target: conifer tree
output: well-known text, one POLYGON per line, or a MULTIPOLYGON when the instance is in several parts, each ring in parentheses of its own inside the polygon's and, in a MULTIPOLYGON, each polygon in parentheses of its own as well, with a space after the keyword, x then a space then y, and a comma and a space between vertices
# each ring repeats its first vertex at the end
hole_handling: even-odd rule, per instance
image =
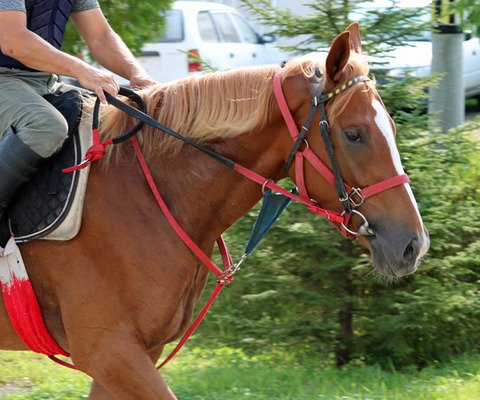
POLYGON ((311 0, 306 5, 312 10, 304 15, 295 14, 289 9, 279 9, 272 6, 270 0, 242 0, 245 6, 259 22, 271 27, 273 33, 280 37, 292 38, 305 37, 297 46, 287 46, 282 49, 300 54, 316 51, 329 45, 337 35, 344 31, 349 24, 355 21, 359 22, 362 36, 362 49, 371 56, 386 54, 396 46, 401 46, 409 38, 428 28, 431 23, 429 19, 429 8, 405 8, 401 9, 397 7, 379 9, 370 4, 373 0, 362 2, 364 8, 358 8, 358 1, 348 0, 311 0))

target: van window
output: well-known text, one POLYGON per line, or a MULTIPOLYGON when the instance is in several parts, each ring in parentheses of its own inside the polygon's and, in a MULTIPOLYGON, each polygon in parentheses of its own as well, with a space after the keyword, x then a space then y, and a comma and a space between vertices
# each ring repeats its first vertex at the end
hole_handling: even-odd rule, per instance
POLYGON ((244 41, 244 42, 249 43, 257 44, 259 41, 257 34, 245 19, 239 15, 235 14, 232 14, 233 19, 237 25, 243 37, 244 41))
POLYGON ((179 10, 169 10, 165 15, 167 27, 165 33, 156 41, 161 42, 182 42, 185 36, 183 29, 183 13, 179 10))
POLYGON ((237 32, 228 14, 224 13, 215 13, 214 16, 215 21, 223 38, 223 42, 236 43, 241 42, 237 32))
POLYGON ((203 11, 198 13, 197 18, 197 22, 200 36, 203 41, 208 42, 219 42, 219 40, 217 32, 211 16, 208 11, 203 11))
POLYGON ((158 42, 180 42, 184 40, 184 30, 183 15, 182 11, 178 10, 169 10, 166 14, 166 30, 164 34, 158 40, 158 42))

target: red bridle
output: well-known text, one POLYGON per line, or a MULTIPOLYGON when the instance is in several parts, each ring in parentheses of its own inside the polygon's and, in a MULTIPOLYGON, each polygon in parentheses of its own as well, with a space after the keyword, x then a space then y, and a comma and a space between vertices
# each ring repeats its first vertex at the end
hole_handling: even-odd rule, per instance
MULTIPOLYGON (((345 84, 325 94, 320 93, 312 96, 312 108, 308 120, 300 132, 292 116, 287 104, 283 91, 281 77, 284 69, 279 69, 274 76, 274 90, 277 102, 294 142, 294 147, 293 151, 295 159, 295 182, 298 188, 300 197, 304 200, 316 203, 308 194, 304 177, 304 160, 308 161, 328 182, 337 187, 340 202, 344 205, 344 212, 340 215, 344 216, 344 221, 338 226, 334 224, 346 238, 355 238, 358 234, 363 236, 373 234, 368 225, 366 218, 354 208, 361 206, 367 198, 389 189, 410 182, 407 174, 400 174, 364 188, 358 188, 345 184, 340 176, 336 176, 324 162, 318 158, 308 145, 303 150, 299 150, 300 141, 305 141, 305 137, 314 112, 318 107, 321 117, 320 127, 325 142, 330 141, 329 134, 329 126, 326 118, 325 107, 326 102, 357 83, 367 81, 368 77, 360 76, 350 80, 345 84), (348 225, 352 212, 363 217, 364 223, 357 233, 349 230, 348 225), (339 188, 339 183, 344 187, 339 188), (346 195, 341 195, 342 191, 346 195)), ((332 165, 336 165, 336 161, 332 146, 330 153, 332 165)), ((323 209, 328 215, 334 212, 323 209)), ((319 207, 309 208, 315 212, 319 207)), ((291 163, 287 162, 287 170, 291 163)), ((317 82, 317 88, 321 87, 317 82)))

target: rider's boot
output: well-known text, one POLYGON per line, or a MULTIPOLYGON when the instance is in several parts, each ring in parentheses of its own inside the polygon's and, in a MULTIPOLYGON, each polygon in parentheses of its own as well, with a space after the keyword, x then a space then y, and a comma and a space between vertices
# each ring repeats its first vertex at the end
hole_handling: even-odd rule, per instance
POLYGON ((22 184, 28 181, 38 169, 40 165, 45 159, 32 150, 16 135, 13 128, 9 128, 0 143, 0 219, 5 208, 7 207, 22 184))

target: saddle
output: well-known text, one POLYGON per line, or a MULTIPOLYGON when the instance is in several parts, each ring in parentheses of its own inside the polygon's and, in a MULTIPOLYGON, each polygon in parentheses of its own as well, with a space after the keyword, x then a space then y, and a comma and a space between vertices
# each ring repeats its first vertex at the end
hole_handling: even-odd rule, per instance
POLYGON ((13 232, 17 244, 41 238, 48 238, 49 233, 53 235, 50 239, 66 240, 71 239, 79 231, 81 215, 74 224, 73 233, 56 235, 55 231, 67 217, 72 207, 83 207, 83 195, 76 199, 75 194, 78 188, 86 186, 86 173, 75 171, 71 173, 62 173, 63 169, 79 163, 82 159, 82 153, 88 145, 79 133, 79 126, 82 119, 82 93, 78 91, 68 91, 49 94, 43 97, 59 110, 68 122, 68 137, 60 151, 44 163, 30 181, 23 185, 8 208, 4 212, 0 221, 0 246, 4 247, 13 232))

